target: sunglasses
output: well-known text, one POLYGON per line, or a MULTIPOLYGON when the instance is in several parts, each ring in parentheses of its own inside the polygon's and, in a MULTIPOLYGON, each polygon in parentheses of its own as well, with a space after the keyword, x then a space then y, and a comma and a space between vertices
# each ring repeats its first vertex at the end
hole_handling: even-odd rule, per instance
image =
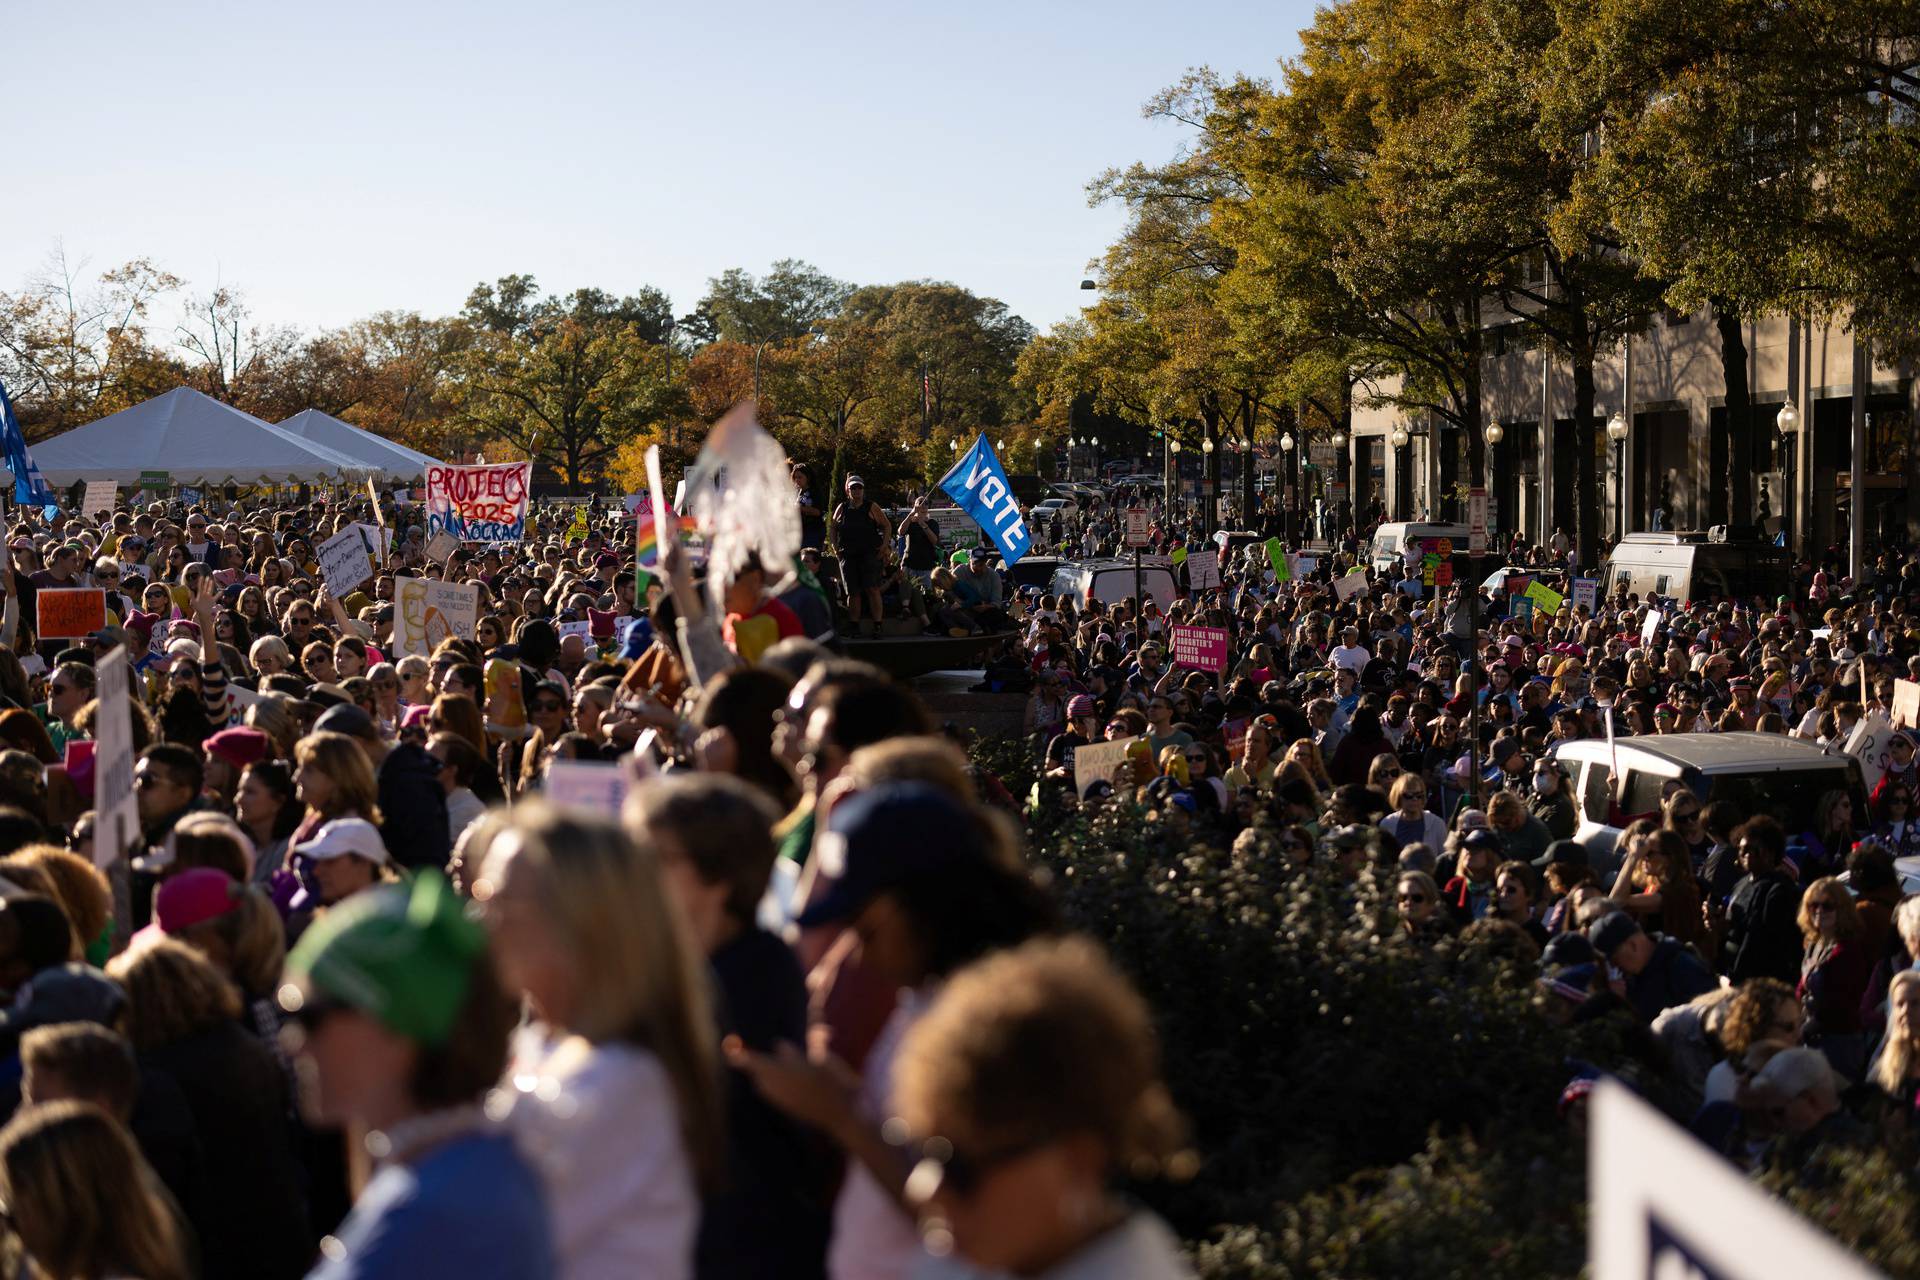
POLYGON ((969 1156, 956 1150, 948 1140, 936 1136, 910 1145, 908 1150, 913 1162, 913 1169, 906 1186, 908 1201, 925 1204, 938 1191, 944 1189, 963 1197, 974 1193, 993 1170, 1032 1152, 1040 1144, 1036 1142, 1025 1143, 983 1156, 969 1156))
POLYGON ((1397 900, 1402 903, 1417 905, 1424 904, 1430 900, 1428 895, 1416 892, 1399 894, 1397 900))
POLYGON ((533 706, 533 711, 550 713, 555 712, 564 712, 565 704, 559 701, 545 700, 536 700, 533 706))

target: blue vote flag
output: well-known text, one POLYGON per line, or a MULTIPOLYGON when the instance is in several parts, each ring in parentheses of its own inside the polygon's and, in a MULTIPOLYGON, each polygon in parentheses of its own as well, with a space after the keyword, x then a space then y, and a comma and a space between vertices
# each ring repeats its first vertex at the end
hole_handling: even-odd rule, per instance
POLYGON ((988 534, 998 548, 1005 564, 1012 565, 1028 552, 1031 540, 1003 468, 991 447, 984 432, 939 483, 939 487, 988 534))
POLYGON ((32 460, 26 446, 23 433, 4 387, 0 384, 0 447, 6 465, 15 478, 14 492, 16 504, 51 507, 56 505, 57 499, 32 460))

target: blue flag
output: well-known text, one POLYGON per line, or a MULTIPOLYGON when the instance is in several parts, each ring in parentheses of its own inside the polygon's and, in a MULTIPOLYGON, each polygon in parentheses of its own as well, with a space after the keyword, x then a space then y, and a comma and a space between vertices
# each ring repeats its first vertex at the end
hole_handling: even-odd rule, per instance
POLYGON ((1029 550, 1031 539, 1001 465, 983 432, 955 466, 940 480, 939 487, 988 534, 1000 551, 1005 564, 1013 565, 1029 550))
POLYGON ((33 462, 4 386, 0 384, 0 450, 4 451, 5 464, 15 477, 14 495, 17 505, 56 506, 57 499, 33 462))

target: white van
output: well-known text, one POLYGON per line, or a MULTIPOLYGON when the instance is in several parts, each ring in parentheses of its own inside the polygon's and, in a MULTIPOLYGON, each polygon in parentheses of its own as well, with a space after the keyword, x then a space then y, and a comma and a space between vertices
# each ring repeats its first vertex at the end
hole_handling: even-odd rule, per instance
POLYGON ((1402 572, 1406 566, 1405 552, 1408 546, 1431 540, 1448 540, 1451 544, 1451 555, 1464 556, 1468 550, 1469 529, 1464 525, 1409 522, 1391 522, 1378 526, 1370 548, 1369 559, 1372 568, 1378 572, 1402 572))
POLYGON ((1722 525, 1708 531, 1630 532, 1614 548, 1603 565, 1603 591, 1610 593, 1622 586, 1643 599, 1652 594, 1686 603, 1760 597, 1770 600, 1788 591, 1791 569, 1788 551, 1761 537, 1732 539, 1722 525))
MULTIPOLYGON (((1135 571, 1132 559, 1115 557, 1064 562, 1055 572, 1052 587, 1053 594, 1070 596, 1081 603, 1097 600, 1106 605, 1117 604, 1134 595, 1135 571)), ((1140 572, 1141 591, 1164 610, 1179 597, 1172 570, 1164 563, 1143 563, 1140 572)))

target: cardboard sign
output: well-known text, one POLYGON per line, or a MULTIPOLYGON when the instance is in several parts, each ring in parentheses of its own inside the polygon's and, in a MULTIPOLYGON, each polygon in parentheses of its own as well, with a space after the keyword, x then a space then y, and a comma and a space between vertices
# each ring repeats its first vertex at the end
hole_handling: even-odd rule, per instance
POLYGON ((1865 787, 1870 794, 1885 774, 1890 764, 1890 743, 1894 728, 1879 711, 1870 711, 1863 716, 1847 739, 1844 750, 1859 762, 1865 787))
POLYGON ((89 519, 112 513, 117 502, 117 486, 113 480, 88 480, 86 484, 82 507, 82 515, 89 519))
POLYGON ((1226 753, 1230 758, 1237 759, 1244 746, 1250 722, 1248 717, 1241 717, 1223 722, 1222 732, 1226 753))
POLYGON ((96 819, 94 857, 96 866, 104 870, 116 863, 140 833, 134 783, 134 757, 130 705, 130 669, 126 647, 117 647, 96 662, 98 714, 93 726, 96 739, 94 779, 96 819))
POLYGON ((556 759, 547 764, 542 794, 547 802, 557 807, 583 810, 616 820, 620 819, 630 783, 629 774, 618 763, 556 759))
POLYGON ((1218 565, 1218 553, 1214 551, 1196 552, 1190 554, 1186 560, 1188 570, 1190 591, 1198 591, 1217 587, 1222 583, 1218 565))
POLYGON ((1564 597, 1558 592, 1537 580, 1529 584, 1524 594, 1534 600, 1540 611, 1550 615, 1557 613, 1563 601, 1564 597))
POLYGON ((1291 563, 1292 571, 1295 577, 1303 577, 1310 576, 1317 571, 1318 557, 1314 555, 1301 554, 1293 557, 1291 563))
POLYGON ((425 545, 424 552, 429 559, 436 563, 444 564, 461 546, 459 539, 443 531, 434 535, 425 545))
POLYGON ((1894 682, 1894 691, 1891 708, 1890 721, 1893 727, 1910 729, 1920 727, 1920 682, 1897 678, 1894 682))
POLYGON ((1573 580, 1571 594, 1572 603, 1576 609, 1583 607, 1591 614, 1597 610, 1598 580, 1593 578, 1577 578, 1573 580))
POLYGON ((531 462, 466 466, 432 466, 427 473, 426 497, 428 537, 445 531, 461 541, 516 542, 524 540, 530 492, 531 462))
POLYGON ((1172 661, 1176 665, 1204 671, 1224 672, 1228 658, 1228 634, 1225 629, 1206 627, 1175 627, 1171 637, 1172 661))
POLYGON ((1144 744, 1144 738, 1136 736, 1079 746, 1075 750, 1072 764, 1077 795, 1084 797, 1095 782, 1111 783, 1116 769, 1127 760, 1136 744, 1144 744))
POLYGON ((42 588, 37 593, 37 631, 40 641, 83 638, 106 626, 106 607, 105 590, 98 588, 42 588))
POLYGON ((1649 609, 1641 631, 1640 639, 1643 646, 1651 643, 1657 630, 1661 626, 1664 619, 1661 611, 1657 609, 1649 609))
POLYGON ((1337 599, 1343 603, 1366 592, 1367 583, 1364 573, 1357 570, 1350 573, 1334 578, 1333 589, 1337 599))
POLYGON ((1268 539, 1265 545, 1268 557, 1276 582, 1292 581, 1292 573, 1288 558, 1281 540, 1276 537, 1268 539))
POLYGON ((1589 1179, 1593 1198, 1588 1232, 1590 1271, 1593 1280, 1759 1280, 1779 1276, 1818 1277, 1822 1280, 1867 1280, 1877 1274, 1800 1216, 1748 1180, 1737 1169, 1614 1080, 1601 1079, 1591 1095, 1589 1179))
POLYGON ((1124 544, 1128 549, 1143 548, 1150 545, 1150 515, 1146 509, 1136 507, 1125 510, 1125 521, 1124 544))
POLYGON ((450 637, 472 639, 478 624, 479 585, 403 576, 395 581, 395 604, 392 649, 395 658, 413 655, 428 656, 444 640, 450 637))
POLYGON ((369 544, 359 526, 348 526, 317 547, 322 578, 335 598, 342 598, 374 575, 369 544))
POLYGON ((1533 597, 1526 595, 1511 596, 1510 605, 1510 617, 1517 620, 1531 621, 1534 613, 1536 603, 1533 597))
POLYGON ((592 624, 589 620, 588 621, 562 622, 557 626, 557 634, 563 639, 570 635, 577 635, 585 641, 592 641, 592 624))

